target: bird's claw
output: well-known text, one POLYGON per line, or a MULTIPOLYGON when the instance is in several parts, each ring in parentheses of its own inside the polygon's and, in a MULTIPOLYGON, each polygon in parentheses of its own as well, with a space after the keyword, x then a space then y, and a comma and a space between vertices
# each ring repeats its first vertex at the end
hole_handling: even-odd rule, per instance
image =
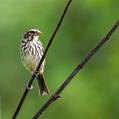
POLYGON ((37 78, 38 76, 38 71, 33 71, 33 75, 34 73, 37 78))
POLYGON ((28 90, 32 90, 33 88, 33 86, 31 86, 33 85, 29 86, 29 83, 27 83, 26 87, 28 90))

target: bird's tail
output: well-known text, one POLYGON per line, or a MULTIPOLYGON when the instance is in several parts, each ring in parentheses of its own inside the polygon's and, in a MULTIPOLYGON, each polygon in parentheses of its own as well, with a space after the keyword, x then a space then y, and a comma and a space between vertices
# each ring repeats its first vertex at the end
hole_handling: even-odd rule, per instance
POLYGON ((44 95, 49 95, 50 93, 44 78, 43 74, 39 74, 37 77, 39 89, 39 91, 42 97, 44 95))

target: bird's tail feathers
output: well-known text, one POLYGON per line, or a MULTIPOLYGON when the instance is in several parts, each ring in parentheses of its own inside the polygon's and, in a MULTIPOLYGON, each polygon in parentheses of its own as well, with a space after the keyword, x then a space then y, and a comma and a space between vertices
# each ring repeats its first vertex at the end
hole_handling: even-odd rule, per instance
POLYGON ((39 94, 40 92, 41 96, 45 95, 49 95, 50 93, 50 92, 45 81, 43 74, 39 74, 37 77, 39 89, 39 94))

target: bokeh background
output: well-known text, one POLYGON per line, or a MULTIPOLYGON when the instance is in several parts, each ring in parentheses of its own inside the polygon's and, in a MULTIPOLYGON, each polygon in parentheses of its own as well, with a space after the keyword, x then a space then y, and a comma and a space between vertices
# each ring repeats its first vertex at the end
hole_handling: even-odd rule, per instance
MULTIPOLYGON (((23 33, 27 30, 31 28, 36 28, 40 29, 43 33, 40 39, 43 43, 45 47, 59 19, 68 0, 59 0, 61 1, 52 0, 0 0, 0 85, 1 107, 1 111, 2 119, 10 119, 12 115, 16 108, 25 88, 27 82, 31 76, 29 72, 25 70, 21 63, 19 51, 20 43, 23 33)), ((113 35, 108 43, 104 45, 88 63, 84 68, 74 79, 63 92, 61 95, 61 98, 51 105, 42 116, 42 119, 119 119, 119 29, 113 35)), ((66 78, 76 66, 84 57, 90 49, 94 47, 97 42, 106 34, 114 23, 118 20, 119 16, 119 0, 73 0, 71 5, 59 31, 56 36, 51 48, 48 53, 46 61, 45 73, 45 77, 47 81, 49 87, 52 94, 66 78)), ((34 89, 29 93, 21 110, 19 114, 18 119, 30 119, 44 102, 49 98, 47 97, 39 97, 37 87, 37 83, 38 82, 34 81, 34 89)))

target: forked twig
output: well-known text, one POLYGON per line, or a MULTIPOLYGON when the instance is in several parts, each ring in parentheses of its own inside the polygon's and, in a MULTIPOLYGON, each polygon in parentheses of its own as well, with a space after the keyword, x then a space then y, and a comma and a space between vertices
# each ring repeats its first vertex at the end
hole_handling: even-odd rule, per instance
POLYGON ((37 67, 35 72, 32 76, 29 82, 28 81, 28 86, 26 87, 24 92, 17 107, 17 108, 12 117, 12 119, 16 119, 17 116, 21 108, 22 104, 23 104, 28 93, 30 88, 27 87, 31 87, 32 84, 34 80, 35 76, 35 73, 36 75, 41 66, 44 59, 45 58, 48 51, 51 45, 56 34, 60 27, 66 13, 70 4, 72 1, 73 0, 69 0, 67 4, 61 17, 56 27, 56 28, 53 33, 48 43, 43 55, 37 67))
POLYGON ((84 66, 91 58, 102 46, 106 43, 118 27, 119 25, 119 21, 117 21, 113 26, 110 31, 106 34, 106 36, 100 40, 100 42, 96 45, 97 46, 93 48, 86 56, 78 66, 77 64, 77 66, 71 73, 67 78, 56 91, 44 104, 34 116, 32 119, 36 119, 40 118, 40 117, 42 114, 49 106, 51 104, 58 99, 59 96, 64 89, 70 82, 73 78, 84 66))

